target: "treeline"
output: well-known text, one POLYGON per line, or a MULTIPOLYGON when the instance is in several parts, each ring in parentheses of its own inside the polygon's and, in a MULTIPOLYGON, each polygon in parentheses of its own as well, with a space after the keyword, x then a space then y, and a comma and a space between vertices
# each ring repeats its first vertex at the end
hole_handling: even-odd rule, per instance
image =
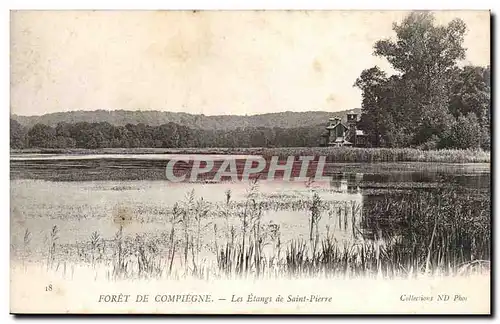
POLYGON ((209 130, 195 129, 173 123, 164 124, 159 126, 151 126, 143 124, 128 124, 124 126, 115 126, 106 122, 94 123, 81 122, 77 123, 59 123, 55 128, 42 124, 37 124, 30 128, 24 127, 17 121, 10 119, 10 143, 12 149, 35 148, 85 148, 89 149, 102 148, 136 148, 140 147, 163 148, 208 147, 310 147, 319 145, 320 135, 324 130, 324 126, 289 128, 239 128, 232 130, 209 130))
MULTIPOLYGON (((206 148, 211 147, 218 148, 275 147, 319 147, 321 136, 325 130, 326 124, 312 127, 282 128, 277 127, 271 128, 262 127, 254 128, 239 128, 232 130, 209 130, 195 129, 173 123, 164 124, 159 126, 151 126, 143 124, 128 124, 124 126, 114 126, 107 122, 91 123, 84 122, 74 123, 59 123, 55 128, 44 124, 37 124, 32 127, 25 127, 15 120, 10 119, 10 144, 12 149, 45 148, 82 148, 86 149, 109 148, 182 148, 193 147, 206 148)), ((452 145, 443 146, 443 148, 479 148, 478 138, 470 135, 478 132, 477 120, 460 117, 448 133, 454 140, 452 145)))
MULTIPOLYGON (((279 127, 284 128, 311 127, 323 123, 332 117, 332 113, 326 111, 286 112, 281 112, 261 114, 245 116, 241 115, 230 115, 208 116, 201 114, 193 114, 182 112, 158 111, 96 110, 94 111, 72 111, 51 113, 40 116, 26 116, 12 115, 12 118, 19 122, 24 126, 31 127, 38 123, 56 127, 59 123, 98 122, 107 122, 116 126, 124 126, 128 124, 143 124, 153 126, 159 126, 170 122, 196 129, 209 129, 213 130, 222 129, 250 128, 263 127, 270 128, 279 127)), ((334 115, 345 121, 348 113, 353 113, 360 114, 360 108, 335 112, 334 115)))
POLYGON ((491 75, 490 66, 462 66, 466 50, 463 46, 464 36, 468 30, 461 19, 453 19, 448 25, 442 26, 435 25, 434 16, 428 12, 412 12, 399 24, 394 24, 395 40, 387 39, 376 42, 374 49, 374 55, 387 59, 397 73, 388 75, 376 66, 363 71, 354 85, 361 89, 363 95, 361 120, 359 127, 365 130, 374 146, 393 147, 416 147, 425 149, 454 148, 490 148, 491 96, 491 75))

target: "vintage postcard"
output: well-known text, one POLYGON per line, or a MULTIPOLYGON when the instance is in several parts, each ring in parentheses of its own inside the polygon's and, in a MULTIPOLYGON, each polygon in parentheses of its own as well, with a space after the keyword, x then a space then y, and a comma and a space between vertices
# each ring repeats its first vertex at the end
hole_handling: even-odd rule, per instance
POLYGON ((10 76, 10 309, 12 313, 137 314, 491 314, 491 126, 490 11, 28 11, 11 11, 10 76))

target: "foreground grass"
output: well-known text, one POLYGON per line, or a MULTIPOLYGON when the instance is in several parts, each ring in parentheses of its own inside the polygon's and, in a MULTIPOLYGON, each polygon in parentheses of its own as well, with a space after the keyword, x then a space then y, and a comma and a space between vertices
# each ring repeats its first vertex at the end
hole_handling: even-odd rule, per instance
POLYGON ((266 158, 274 156, 278 156, 285 159, 289 156, 327 156, 327 161, 336 162, 433 162, 456 163, 490 163, 490 152, 481 150, 468 150, 454 149, 432 150, 423 150, 411 148, 354 148, 342 147, 338 148, 328 147, 282 147, 280 148, 116 148, 94 149, 41 149, 11 150, 11 153, 36 153, 59 154, 221 154, 252 155, 261 155, 266 158))
MULTIPOLYGON (((86 264, 100 272, 109 280, 143 278, 168 278, 172 279, 191 278, 207 279, 240 278, 342 277, 351 278, 361 277, 404 278, 426 275, 456 275, 489 272, 491 240, 489 195, 458 194, 445 188, 432 191, 419 191, 399 194, 395 197, 384 196, 362 206, 355 202, 338 205, 327 204, 313 191, 310 200, 302 209, 309 225, 308 236, 283 242, 280 227, 275 224, 264 224, 262 218, 265 201, 259 201, 257 182, 249 188, 246 202, 233 201, 231 191, 226 191, 223 205, 216 209, 192 192, 165 214, 165 222, 170 223, 170 229, 157 233, 129 235, 125 229, 127 220, 116 219, 120 226, 112 239, 104 239, 97 230, 86 241, 68 245, 59 244, 59 229, 55 226, 47 234, 46 252, 42 261, 47 269, 68 275, 72 264, 86 264), (331 236, 332 230, 352 233, 353 240, 348 243, 338 241, 331 236), (205 222, 211 212, 228 221, 224 224, 205 222), (318 230, 321 218, 328 218, 325 231, 318 230), (211 232, 214 239, 209 241, 202 239, 204 232, 211 232), (78 255, 78 260, 70 259, 78 255)), ((17 259, 30 262, 30 242, 34 234, 27 229, 17 259)))

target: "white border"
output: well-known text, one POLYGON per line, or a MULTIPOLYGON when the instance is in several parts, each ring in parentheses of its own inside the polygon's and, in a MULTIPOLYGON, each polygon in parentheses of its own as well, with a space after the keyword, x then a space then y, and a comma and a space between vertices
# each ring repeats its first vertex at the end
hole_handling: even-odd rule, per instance
MULTIPOLYGON (((1 281, 1 306, 2 322, 13 322, 14 318, 8 314, 9 310, 9 252, 9 218, 10 212, 9 203, 10 199, 9 186, 9 162, 7 158, 9 150, 9 21, 9 10, 24 9, 139 9, 208 9, 212 10, 219 9, 231 10, 250 9, 330 9, 345 10, 352 9, 361 10, 380 9, 385 10, 438 9, 457 9, 478 10, 491 9, 494 14, 499 12, 498 8, 498 1, 485 1, 481 0, 469 1, 445 0, 438 1, 434 0, 408 1, 395 1, 387 0, 369 1, 351 0, 347 1, 303 0, 280 1, 262 0, 243 1, 239 0, 220 0, 207 2, 202 0, 168 1, 160 1, 144 0, 138 1, 124 0, 115 2, 99 0, 75 1, 60 1, 54 0, 41 2, 34 0, 29 1, 2 1, 0 15, 1 19, 0 42, 3 48, 0 52, 0 58, 2 70, 1 98, 4 108, 5 118, 0 119, 4 126, 0 128, 2 134, 0 142, 1 149, 7 156, 1 159, 1 201, 2 211, 1 215, 3 223, 0 227, 0 237, 4 238, 1 247, 2 254, 1 281)), ((498 129, 495 133, 495 149, 499 150, 498 129)), ((496 219, 493 233, 498 233, 498 226, 500 220, 496 219)), ((498 251, 495 247, 494 261, 498 261, 498 251)), ((499 199, 493 199, 496 211, 499 199)), ((270 319, 257 318, 257 320, 266 322, 270 319)), ((169 321, 174 321, 179 319, 173 318, 165 318, 169 321)), ((497 42, 499 37, 495 32, 494 37, 497 42)), ((498 304, 491 306, 498 311, 498 304)), ((495 164, 493 168, 497 168, 497 162, 494 158, 495 164)), ((493 92, 497 93, 496 83, 493 92)), ((433 319, 424 318, 426 322, 433 319)), ((82 321, 96 320, 91 318, 82 321)), ((63 319, 64 323, 71 319, 63 319)), ((496 69, 492 72, 497 76, 496 69)), ((334 320, 346 321, 338 318, 334 320)), ((494 198, 498 197, 496 191, 494 198)), ((499 241, 497 236, 495 242, 499 241)), ((499 278, 496 275, 497 283, 499 278)))
POLYGON ((257 0, 248 1, 236 0, 226 0, 206 1, 200 0, 166 1, 151 0, 137 1, 132 0, 112 1, 91 0, 85 1, 44 1, 43 3, 35 0, 21 0, 17 1, 10 1, 14 3, 10 8, 15 9, 60 9, 64 8, 71 9, 185 9, 227 9, 231 10, 252 9, 333 9, 339 10, 344 9, 348 10, 357 9, 371 10, 376 9, 400 10, 417 9, 489 9, 493 5, 493 1, 475 1, 471 2, 447 0, 435 1, 430 0, 414 1, 364 1, 360 0, 340 1, 316 0, 291 0, 287 1, 257 0))

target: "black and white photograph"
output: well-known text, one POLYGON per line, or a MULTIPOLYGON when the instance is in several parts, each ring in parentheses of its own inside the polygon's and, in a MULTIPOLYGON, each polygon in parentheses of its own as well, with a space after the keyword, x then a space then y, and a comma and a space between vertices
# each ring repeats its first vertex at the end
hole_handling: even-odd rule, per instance
POLYGON ((19 314, 372 314, 491 314, 492 238, 490 12, 473 10, 410 11, 326 10, 12 10, 10 16, 10 313, 19 314))

